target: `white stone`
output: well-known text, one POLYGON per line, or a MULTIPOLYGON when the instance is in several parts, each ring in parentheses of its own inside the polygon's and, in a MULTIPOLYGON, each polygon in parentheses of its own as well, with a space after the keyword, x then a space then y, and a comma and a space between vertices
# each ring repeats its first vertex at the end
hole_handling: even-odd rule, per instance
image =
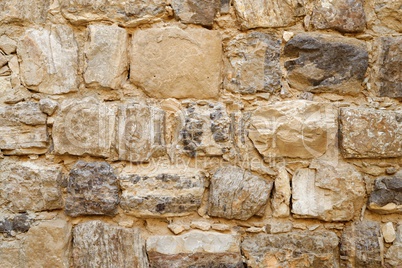
POLYGON ((392 222, 387 222, 386 224, 382 225, 381 230, 382 234, 384 238, 385 242, 390 243, 392 243, 396 238, 396 233, 392 222))

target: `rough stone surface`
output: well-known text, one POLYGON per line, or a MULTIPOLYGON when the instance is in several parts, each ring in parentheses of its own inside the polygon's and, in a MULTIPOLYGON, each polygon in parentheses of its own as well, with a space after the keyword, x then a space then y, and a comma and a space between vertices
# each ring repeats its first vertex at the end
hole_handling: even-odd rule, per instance
POLYGON ((289 208, 291 196, 290 177, 285 167, 281 167, 278 171, 278 175, 275 180, 273 194, 271 204, 272 204, 273 214, 274 217, 288 217, 290 214, 290 208, 289 208))
POLYGON ((78 161, 70 172, 69 177, 67 191, 67 195, 65 203, 65 211, 67 215, 74 217, 82 215, 113 215, 117 213, 117 208, 119 201, 119 191, 117 179, 111 166, 104 162, 99 162, 87 163, 82 161, 78 161))
POLYGON ((402 213, 402 173, 399 172, 393 176, 386 177, 382 177, 375 180, 375 187, 368 200, 368 208, 371 210, 381 214, 402 213))
MULTIPOLYGON (((374 0, 374 10, 378 19, 380 20, 380 25, 401 33, 402 31, 402 13, 401 4, 400 0, 395 0, 391 1, 387 0, 374 0)), ((382 32, 383 28, 380 28, 378 30, 382 32)))
POLYGON ((30 228, 31 222, 26 213, 21 213, 11 216, 12 217, 2 216, 0 218, 0 233, 4 233, 8 236, 12 236, 16 233, 26 233, 30 228))
POLYGON ((20 23, 28 23, 41 24, 45 22, 50 3, 50 0, 12 0, 10 1, 1 1, 0 6, 0 20, 1 24, 20 23))
POLYGON ((13 240, 15 241, 1 241, 0 246, 0 267, 7 267, 5 268, 12 267, 24 267, 25 264, 22 256, 23 252, 21 248, 22 247, 21 242, 21 241, 16 240, 18 241, 13 240))
POLYGON ((349 267, 364 268, 362 267, 378 268, 382 267, 381 262, 380 239, 379 241, 380 233, 380 227, 378 223, 369 221, 364 221, 362 222, 354 223, 350 226, 346 227, 342 235, 340 252, 341 256, 341 267, 349 267))
POLYGON ((232 235, 213 232, 192 231, 186 234, 178 236, 152 236, 147 240, 146 245, 150 266, 152 268, 160 268, 179 267, 188 268, 192 267, 196 268, 207 267, 215 268, 222 267, 229 267, 238 268, 243 267, 240 251, 240 237, 232 235))
POLYGON ((145 243, 138 228, 124 228, 106 224, 101 221, 90 221, 88 222, 79 224, 75 226, 73 234, 74 243, 73 244, 73 251, 74 267, 101 267, 108 268, 119 267, 126 268, 130 267, 147 268, 148 264, 145 249, 145 243))
POLYGON ((225 88, 233 92, 238 93, 252 94, 258 92, 273 92, 281 88, 281 75, 280 61, 281 41, 273 35, 257 32, 252 32, 247 34, 240 34, 233 38, 225 49, 229 64, 228 70, 226 71, 224 83, 225 88))
POLYGON ((114 89, 118 89, 121 85, 128 77, 128 59, 127 55, 128 43, 128 35, 125 29, 119 27, 114 25, 88 25, 88 37, 89 41, 86 43, 85 54, 86 64, 84 74, 85 82, 91 86, 110 88, 114 89))
POLYGON ((0 38, 0 48, 4 53, 8 55, 16 52, 17 46, 17 42, 13 39, 10 38, 6 35, 1 35, 0 38))
POLYGON ((313 25, 316 29, 332 29, 337 30, 341 32, 360 32, 364 31, 366 24, 366 18, 364 10, 364 0, 318 0, 315 5, 312 16, 311 21, 313 25))
POLYGON ((205 26, 212 26, 215 17, 220 7, 221 0, 209 0, 205 1, 187 0, 173 0, 171 4, 175 13, 175 15, 181 22, 190 24, 199 24, 205 26))
POLYGON ((296 35, 285 45, 284 54, 288 59, 285 63, 285 67, 287 70, 287 80, 291 87, 304 91, 319 92, 329 92, 349 94, 358 94, 362 89, 362 85, 368 65, 368 53, 364 42, 355 40, 353 38, 339 37, 314 33, 301 33, 296 35))
POLYGON ((50 116, 52 115, 57 108, 58 107, 58 103, 56 101, 46 98, 42 99, 41 99, 39 103, 39 107, 42 112, 50 116))
POLYGON ((387 251, 387 252, 385 255, 385 263, 386 267, 402 267, 402 253, 401 255, 402 249, 402 244, 400 243, 399 243, 392 245, 387 251))
POLYGON ((249 131, 249 137, 260 154, 267 158, 272 157, 291 157, 310 158, 317 157, 325 153, 329 144, 335 139, 336 126, 336 113, 331 105, 321 103, 302 100, 284 101, 260 107, 255 110, 251 119, 251 127, 249 131))
POLYGON ((65 25, 59 25, 50 27, 50 30, 44 29, 40 30, 36 29, 28 29, 18 46, 18 54, 21 60, 20 66, 21 72, 21 78, 26 87, 32 90, 49 94, 59 94, 77 91, 78 83, 77 69, 78 67, 78 52, 77 44, 74 38, 74 34, 71 28, 65 25))
POLYGON ((273 182, 266 180, 240 168, 232 166, 227 166, 217 170, 211 179, 209 198, 208 213, 210 216, 221 217, 229 219, 235 219, 246 220, 255 215, 262 216, 272 188, 273 182))
POLYGON ((146 175, 132 174, 125 174, 120 177, 120 187, 122 191, 120 205, 125 212, 137 216, 146 216, 161 217, 182 216, 197 211, 201 203, 204 191, 205 184, 205 180, 202 174, 196 172, 182 175, 180 174, 170 174, 162 173, 153 175, 148 173, 146 175))
POLYGON ((339 240, 335 233, 327 231, 321 232, 293 232, 285 234, 278 234, 274 235, 268 234, 259 234, 246 236, 241 245, 243 253, 246 259, 247 267, 255 268, 278 267, 338 267, 338 259, 339 255, 337 247, 339 240))
POLYGON ((381 232, 386 243, 392 243, 396 238, 396 233, 392 222, 388 222, 381 227, 381 232))
POLYGON ((217 97, 220 85, 222 53, 220 36, 218 32, 197 28, 188 28, 184 30, 177 27, 166 27, 164 28, 154 28, 137 31, 133 34, 130 61, 130 81, 144 89, 149 96, 159 98, 167 98, 171 97, 180 98, 194 98, 207 99, 217 97))
POLYGON ((341 150, 344 157, 349 158, 367 158, 390 157, 395 157, 402 156, 402 138, 400 128, 401 130, 402 113, 394 111, 354 108, 340 108, 340 115, 341 150))

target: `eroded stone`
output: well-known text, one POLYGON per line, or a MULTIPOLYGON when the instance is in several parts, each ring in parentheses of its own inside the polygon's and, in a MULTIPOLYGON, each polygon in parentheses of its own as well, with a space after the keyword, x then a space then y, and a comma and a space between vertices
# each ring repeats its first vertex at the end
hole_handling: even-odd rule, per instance
POLYGON ((1 24, 20 23, 34 23, 41 24, 45 22, 50 3, 50 0, 12 0, 10 1, 2 1, 0 4, 0 20, 1 24))
POLYGON ((220 8, 221 0, 195 1, 197 0, 173 0, 171 4, 175 13, 175 15, 181 22, 186 23, 199 24, 205 26, 212 26, 215 17, 220 8))
POLYGON ((0 38, 0 48, 4 53, 8 55, 16 52, 17 46, 17 42, 14 40, 10 38, 6 35, 2 35, 0 38))
POLYGON ((16 235, 14 234, 16 233, 24 233, 28 231, 30 229, 31 221, 26 213, 21 213, 19 214, 18 214, 6 217, 0 217, 0 233, 4 233, 8 236, 16 235))
POLYGON ((402 173, 399 172, 393 176, 386 177, 382 177, 375 180, 374 191, 370 195, 368 202, 368 208, 371 210, 381 214, 402 213, 402 173))
POLYGON ((289 209, 291 194, 290 177, 285 167, 278 168, 278 175, 275 180, 274 185, 273 195, 271 204, 273 209, 273 217, 288 217, 290 214, 290 207, 289 209))
MULTIPOLYGON (((376 15, 380 22, 380 25, 401 33, 402 31, 402 13, 401 4, 400 0, 391 1, 387 0, 374 0, 374 11, 376 15)), ((377 30, 379 30, 383 32, 381 28, 377 30)))
POLYGON ((402 249, 402 245, 401 243, 397 243, 390 246, 390 247, 385 255, 385 261, 386 267, 401 267, 402 265, 402 253, 401 255, 402 249))
POLYGON ((50 116, 52 115, 58 106, 58 102, 55 101, 47 98, 43 98, 45 99, 41 99, 39 103, 40 110, 44 113, 50 116))

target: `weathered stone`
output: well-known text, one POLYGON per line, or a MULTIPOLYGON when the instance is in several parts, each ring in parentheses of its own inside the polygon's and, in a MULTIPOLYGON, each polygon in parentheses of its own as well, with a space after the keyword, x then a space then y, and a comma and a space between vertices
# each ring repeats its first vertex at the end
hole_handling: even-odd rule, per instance
POLYGON ((0 1, 0 24, 21 23, 36 23, 40 24, 45 22, 50 3, 50 0, 13 0, 9 1, 0 1))
POLYGON ((23 255, 22 244, 20 240, 14 240, 12 241, 1 241, 0 246, 0 267, 9 268, 13 267, 19 268, 26 267, 26 263, 24 262, 23 255))
POLYGON ((243 253, 246 259, 247 267, 257 268, 276 267, 339 267, 338 261, 339 255, 337 248, 339 240, 335 233, 327 231, 323 232, 294 232, 283 234, 263 234, 249 235, 245 237, 241 245, 243 253))
POLYGON ((221 39, 218 32, 199 28, 188 28, 184 30, 177 27, 166 27, 164 28, 154 28, 136 31, 133 35, 132 42, 130 62, 130 81, 141 88, 152 97, 161 98, 198 98, 203 99, 216 98, 219 90, 221 77, 221 64, 222 58, 221 39))
POLYGON ((392 222, 388 222, 381 227, 381 232, 384 238, 385 242, 390 243, 392 243, 396 238, 396 233, 392 222))
POLYGON ((402 173, 399 172, 393 176, 387 177, 383 177, 376 179, 375 183, 375 187, 374 191, 370 195, 368 202, 368 208, 371 210, 381 214, 402 213, 402 173))
POLYGON ((62 175, 61 172, 61 167, 52 165, 46 165, 33 162, 26 162, 20 161, 16 163, 4 160, 0 165, 0 205, 5 204, 14 212, 37 211, 52 210, 62 208, 63 204, 61 190, 59 184, 62 175))
POLYGON ((99 162, 87 163, 82 161, 78 161, 70 172, 67 190, 67 195, 65 203, 65 211, 67 215, 74 217, 82 215, 112 215, 116 214, 119 201, 119 191, 117 179, 111 166, 104 162, 99 162))
POLYGON ((41 111, 46 114, 50 116, 53 114, 56 109, 58 105, 58 104, 56 101, 46 98, 39 100, 39 106, 41 111))
POLYGON ((379 95, 383 97, 402 98, 402 37, 401 36, 397 37, 383 37, 380 39, 381 45, 380 57, 378 62, 379 72, 379 80, 376 82, 379 87, 379 95))
POLYGON ((233 0, 220 0, 220 13, 221 15, 226 14, 228 14, 230 11, 231 5, 231 1, 233 0))
MULTIPOLYGON (((401 33, 402 31, 402 11, 401 4, 400 0, 388 1, 390 0, 374 0, 374 11, 378 20, 380 21, 380 25, 401 33)), ((378 29, 383 32, 382 28, 378 29)))
POLYGON ((148 268, 148 263, 145 248, 145 243, 138 228, 124 228, 103 223, 102 221, 91 221, 79 224, 74 227, 73 238, 73 251, 74 267, 102 267, 106 268, 119 267, 125 267, 148 268))
POLYGON ((355 108, 340 108, 340 115, 341 150, 344 157, 347 158, 365 158, 388 157, 397 157, 402 156, 402 136, 401 132, 402 124, 402 112, 379 110, 355 108))
POLYGON ((60 94, 77 91, 78 83, 77 69, 78 69, 78 52, 77 44, 74 38, 74 34, 71 28, 65 25, 52 26, 50 30, 44 29, 40 30, 36 29, 30 29, 26 31, 24 36, 18 46, 18 53, 21 60, 20 66, 21 72, 21 78, 26 87, 32 90, 49 94, 60 94))
POLYGON ((38 104, 33 102, 20 102, 15 105, 0 106, 0 130, 1 134, 0 139, 0 148, 4 154, 11 155, 36 154, 41 154, 47 152, 48 137, 46 127, 46 114, 41 112, 38 104))
POLYGON ((387 250, 387 252, 385 255, 385 267, 402 267, 402 253, 401 255, 402 249, 402 244, 398 243, 393 245, 387 250))
POLYGON ((109 157, 112 143, 115 138, 115 131, 116 109, 113 105, 102 103, 91 97, 79 100, 73 99, 66 100, 62 102, 61 107, 55 119, 52 136, 53 136, 55 154, 64 154, 68 153, 74 155, 80 155, 87 154, 95 156, 109 157))
POLYGON ((209 222, 205 221, 192 221, 190 225, 191 228, 195 229, 199 229, 203 231, 207 231, 211 229, 211 224, 209 222))
POLYGON ((181 22, 191 24, 189 23, 195 24, 199 24, 205 26, 212 26, 216 15, 220 7, 221 0, 195 1, 197 0, 172 0, 171 4, 175 13, 175 15, 181 22))
POLYGON ((362 85, 368 65, 368 53, 365 43, 351 38, 341 37, 312 33, 301 33, 296 35, 285 45, 284 54, 288 59, 284 64, 288 74, 287 79, 291 87, 304 91, 319 92, 327 92, 351 94, 358 94, 362 89, 362 85))
POLYGON ((293 225, 291 222, 276 222, 278 223, 273 222, 275 223, 270 223, 265 226, 265 229, 267 233, 271 234, 284 233, 292 231, 293 225))
POLYGON ((360 32, 364 31, 366 24, 366 18, 364 10, 364 0, 318 0, 315 5, 312 16, 311 21, 313 25, 316 29, 332 29, 337 30, 341 32, 360 32))
POLYGON ((342 235, 340 252, 341 256, 341 267, 350 267, 363 268, 367 267, 374 268, 378 268, 382 267, 381 263, 380 236, 380 227, 378 223, 369 221, 360 222, 354 223, 350 226, 346 227, 342 235))
POLYGON ((304 0, 292 0, 288 1, 274 0, 256 0, 252 1, 246 0, 234 0, 233 4, 235 8, 238 19, 242 27, 246 29, 262 27, 283 27, 288 26, 296 22, 298 16, 302 16, 305 12, 304 7, 304 0))
POLYGON ((8 55, 16 52, 17 46, 17 42, 14 40, 10 38, 6 35, 2 35, 0 38, 0 48, 4 53, 8 55))
POLYGON ((164 173, 140 175, 138 174, 125 174, 120 177, 120 187, 122 192, 120 205, 125 212, 137 216, 145 216, 162 217, 181 216, 186 215, 197 210, 201 204, 205 186, 204 176, 200 173, 195 171, 190 174, 172 174, 164 173))
POLYGON ((127 55, 128 45, 128 35, 126 30, 115 25, 88 25, 88 41, 85 48, 85 67, 84 76, 85 82, 91 86, 118 89, 121 85, 128 77, 128 59, 127 55))
POLYGON ((326 152, 328 146, 335 138, 337 126, 336 119, 337 114, 334 108, 329 104, 300 100, 294 101, 283 101, 261 107, 254 111, 251 121, 249 132, 249 137, 260 154, 266 158, 275 157, 290 157, 311 158, 320 156, 326 152))
POLYGON ((346 163, 340 162, 335 166, 327 162, 314 161, 310 166, 311 169, 303 168, 296 171, 292 180, 292 211, 295 217, 310 218, 317 218, 326 221, 346 221, 351 220, 360 213, 361 208, 364 204, 365 190, 365 186, 364 181, 360 173, 351 165, 346 163))
POLYGON ((4 233, 8 235, 9 236, 14 234, 12 233, 23 233, 27 232, 30 228, 30 219, 29 219, 27 214, 26 213, 22 213, 20 214, 14 215, 11 217, 0 217, 0 233, 4 233))
POLYGON ((246 34, 239 34, 229 42, 228 46, 225 50, 229 63, 225 76, 225 88, 231 91, 236 92, 252 94, 258 92, 272 92, 281 88, 281 71, 279 58, 281 49, 281 41, 272 35, 259 32, 253 32, 246 34))
POLYGON ((64 17, 74 24, 84 24, 95 21, 106 21, 117 22, 122 25, 128 27, 133 27, 145 23, 151 23, 160 20, 165 14, 166 0, 119 0, 115 1, 111 0, 61 0, 61 10, 64 17))
POLYGON ((290 209, 289 207, 291 195, 290 178, 288 173, 285 167, 280 167, 278 170, 278 175, 275 180, 274 185, 273 196, 271 204, 273 211, 273 217, 288 217, 290 214, 290 209))
POLYGON ((8 58, 4 55, 1 53, 0 54, 0 67, 1 67, 8 63, 8 58))
POLYGON ((229 166, 218 169, 212 177, 210 187, 208 212, 209 216, 222 217, 229 219, 235 219, 246 220, 253 216, 253 215, 262 216, 270 194, 273 185, 273 181, 268 181, 240 168, 232 166, 229 166))
POLYGON ((226 234, 222 234, 214 232, 209 232, 194 231, 178 236, 152 236, 146 241, 146 246, 149 259, 150 268, 164 268, 177 267, 188 268, 192 267, 196 268, 207 267, 213 268, 224 267, 238 268, 243 267, 240 250, 240 237, 226 234))

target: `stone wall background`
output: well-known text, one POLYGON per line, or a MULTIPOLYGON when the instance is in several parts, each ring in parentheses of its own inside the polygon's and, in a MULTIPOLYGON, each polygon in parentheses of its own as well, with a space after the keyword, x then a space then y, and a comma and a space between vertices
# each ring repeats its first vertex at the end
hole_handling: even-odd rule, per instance
POLYGON ((402 2, 378 0, 210 0, 206 1, 180 0, 6 0, 0 2, 0 221, 0 267, 402 267, 402 145, 401 141, 402 53, 402 2))

